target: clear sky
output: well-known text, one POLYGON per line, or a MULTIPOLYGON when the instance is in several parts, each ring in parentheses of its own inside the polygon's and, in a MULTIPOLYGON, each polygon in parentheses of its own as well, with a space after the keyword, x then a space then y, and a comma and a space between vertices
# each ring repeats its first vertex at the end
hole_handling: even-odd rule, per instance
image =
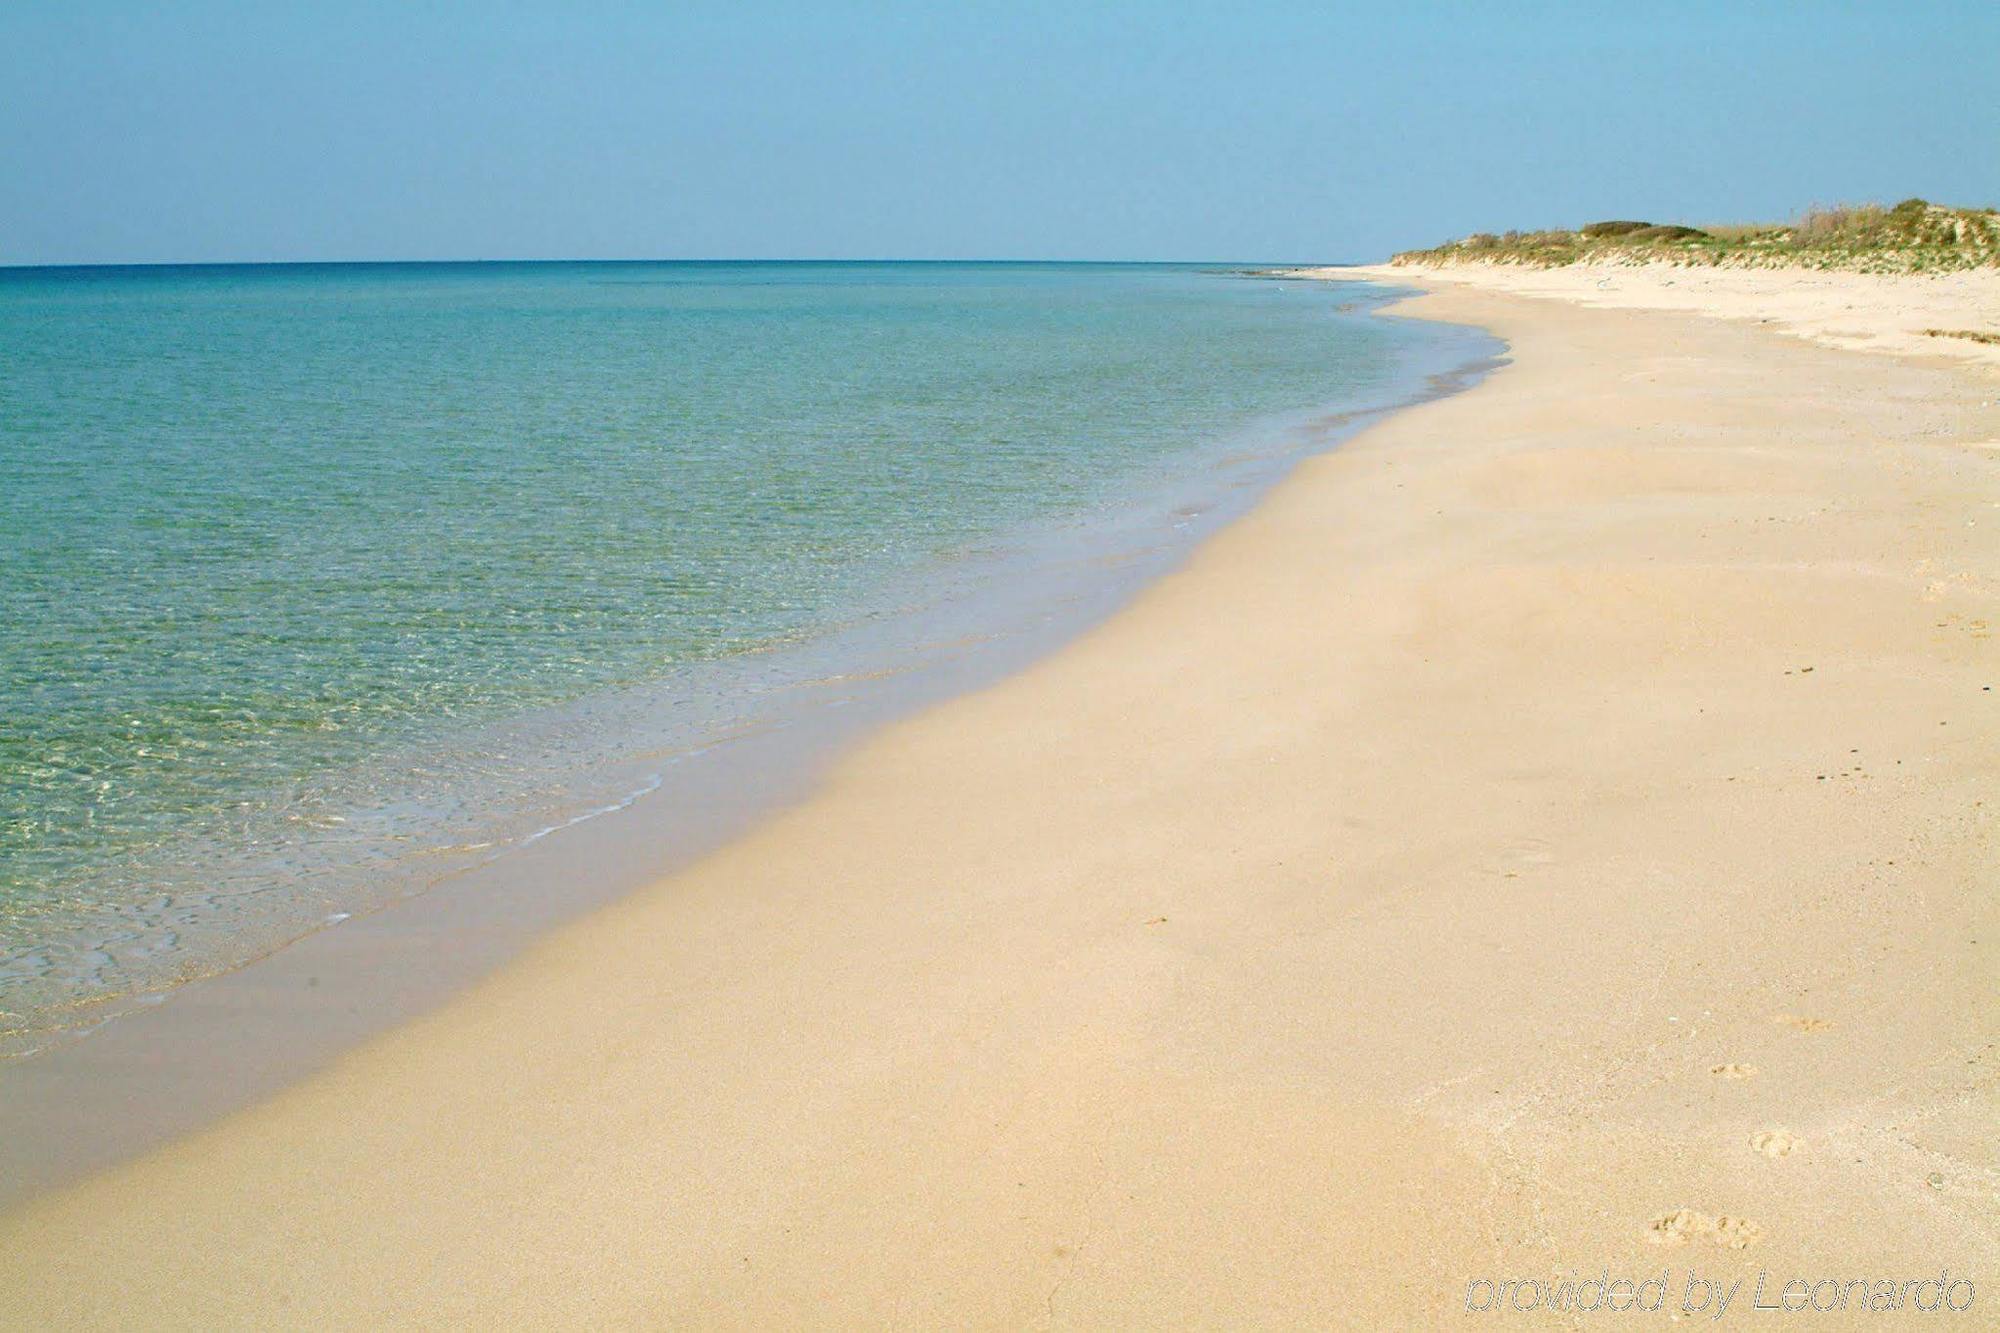
POLYGON ((1571 224, 1607 215, 1693 222, 1783 217, 1810 203, 1924 196, 1951 203, 2000 204, 2000 2, 1976 0, 1521 3, 928 3, 502 3, 0 1, 0 263, 547 257, 914 257, 1357 260, 1479 229, 1571 224))

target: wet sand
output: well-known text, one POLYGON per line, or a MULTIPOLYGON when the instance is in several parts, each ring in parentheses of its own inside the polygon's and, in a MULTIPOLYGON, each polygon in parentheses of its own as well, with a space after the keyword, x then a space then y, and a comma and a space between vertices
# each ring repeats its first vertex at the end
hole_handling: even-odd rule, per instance
POLYGON ((1996 1207, 1993 782, 2000 745, 2000 385, 1980 370, 1820 347, 1744 323, 1449 289, 1405 309, 1500 332, 1515 361, 1471 392, 1405 412, 1300 469, 1256 509, 1082 640, 1004 682, 894 725, 841 759, 815 793, 692 867, 561 930, 436 1012, 382 1035, 257 1107, 0 1217, 0 1321, 13 1325, 585 1322, 722 1325, 1426 1324, 1464 1306, 1468 1280, 1587 1275, 1739 1277, 1973 1275, 1984 1307, 2000 1293, 2000 1207, 1996 1207))

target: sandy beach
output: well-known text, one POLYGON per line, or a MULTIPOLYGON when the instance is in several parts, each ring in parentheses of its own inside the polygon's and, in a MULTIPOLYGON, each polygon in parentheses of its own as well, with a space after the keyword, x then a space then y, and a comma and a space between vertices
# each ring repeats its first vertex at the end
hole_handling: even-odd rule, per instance
POLYGON ((1985 268, 1901 274, 1667 263, 1583 262, 1560 265, 1465 263, 1439 265, 1395 264, 1300 270, 1303 275, 1338 279, 1344 275, 1394 283, 1418 277, 1433 283, 1556 300, 1602 308, 1689 312, 1755 325, 1829 346, 1957 362, 2000 372, 2000 270, 1985 268), (1983 334, 1983 340, 1961 336, 1967 332, 1983 334))
POLYGON ((0 1217, 0 1323, 11 1327, 566 1324, 731 1327, 1429 1326, 1465 1311, 1469 1282, 1666 1275, 1677 1307, 1689 1280, 1770 1280, 1972 1278, 1981 1323, 2000 1300, 1994 777, 2000 754, 2000 379, 1965 357, 1857 352, 1702 313, 1542 299, 1386 270, 1434 288, 1397 315, 1483 325, 1508 340, 1512 362, 1473 390, 1405 412, 1300 469, 1257 508, 1086 638, 997 686, 938 706, 856 747, 814 793, 687 871, 554 934, 490 979, 258 1107, 0 1217))

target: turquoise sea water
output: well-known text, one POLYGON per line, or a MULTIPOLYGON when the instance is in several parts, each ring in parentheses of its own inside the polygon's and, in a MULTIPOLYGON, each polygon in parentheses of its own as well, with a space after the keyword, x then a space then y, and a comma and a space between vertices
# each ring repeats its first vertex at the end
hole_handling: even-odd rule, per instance
POLYGON ((842 264, 462 264, 0 271, 0 1026, 21 1050, 46 1029, 84 1024, 98 1003, 226 966, 485 851, 630 795, 591 785, 592 755, 697 744, 794 649, 1009 575, 984 557, 1049 535, 1120 523, 1201 492, 1235 450, 1270 458, 1303 448, 1302 414, 1395 402, 1449 358, 1431 331, 1367 317, 1351 288, 1263 281, 1194 266, 842 264))

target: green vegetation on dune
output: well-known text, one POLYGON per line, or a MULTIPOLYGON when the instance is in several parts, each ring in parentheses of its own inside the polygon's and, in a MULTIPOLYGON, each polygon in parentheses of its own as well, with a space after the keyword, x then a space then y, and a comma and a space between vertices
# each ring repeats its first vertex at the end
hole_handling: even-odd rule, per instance
POLYGON ((1938 272, 2000 266, 2000 213, 1992 209, 1959 209, 1910 198, 1892 207, 1871 204, 1811 209, 1791 223, 1696 227, 1631 220, 1594 221, 1576 230, 1480 233, 1430 249, 1404 252, 1393 257, 1397 265, 1432 265, 1469 262, 1556 266, 1586 262, 1818 268, 1874 272, 1938 272))

